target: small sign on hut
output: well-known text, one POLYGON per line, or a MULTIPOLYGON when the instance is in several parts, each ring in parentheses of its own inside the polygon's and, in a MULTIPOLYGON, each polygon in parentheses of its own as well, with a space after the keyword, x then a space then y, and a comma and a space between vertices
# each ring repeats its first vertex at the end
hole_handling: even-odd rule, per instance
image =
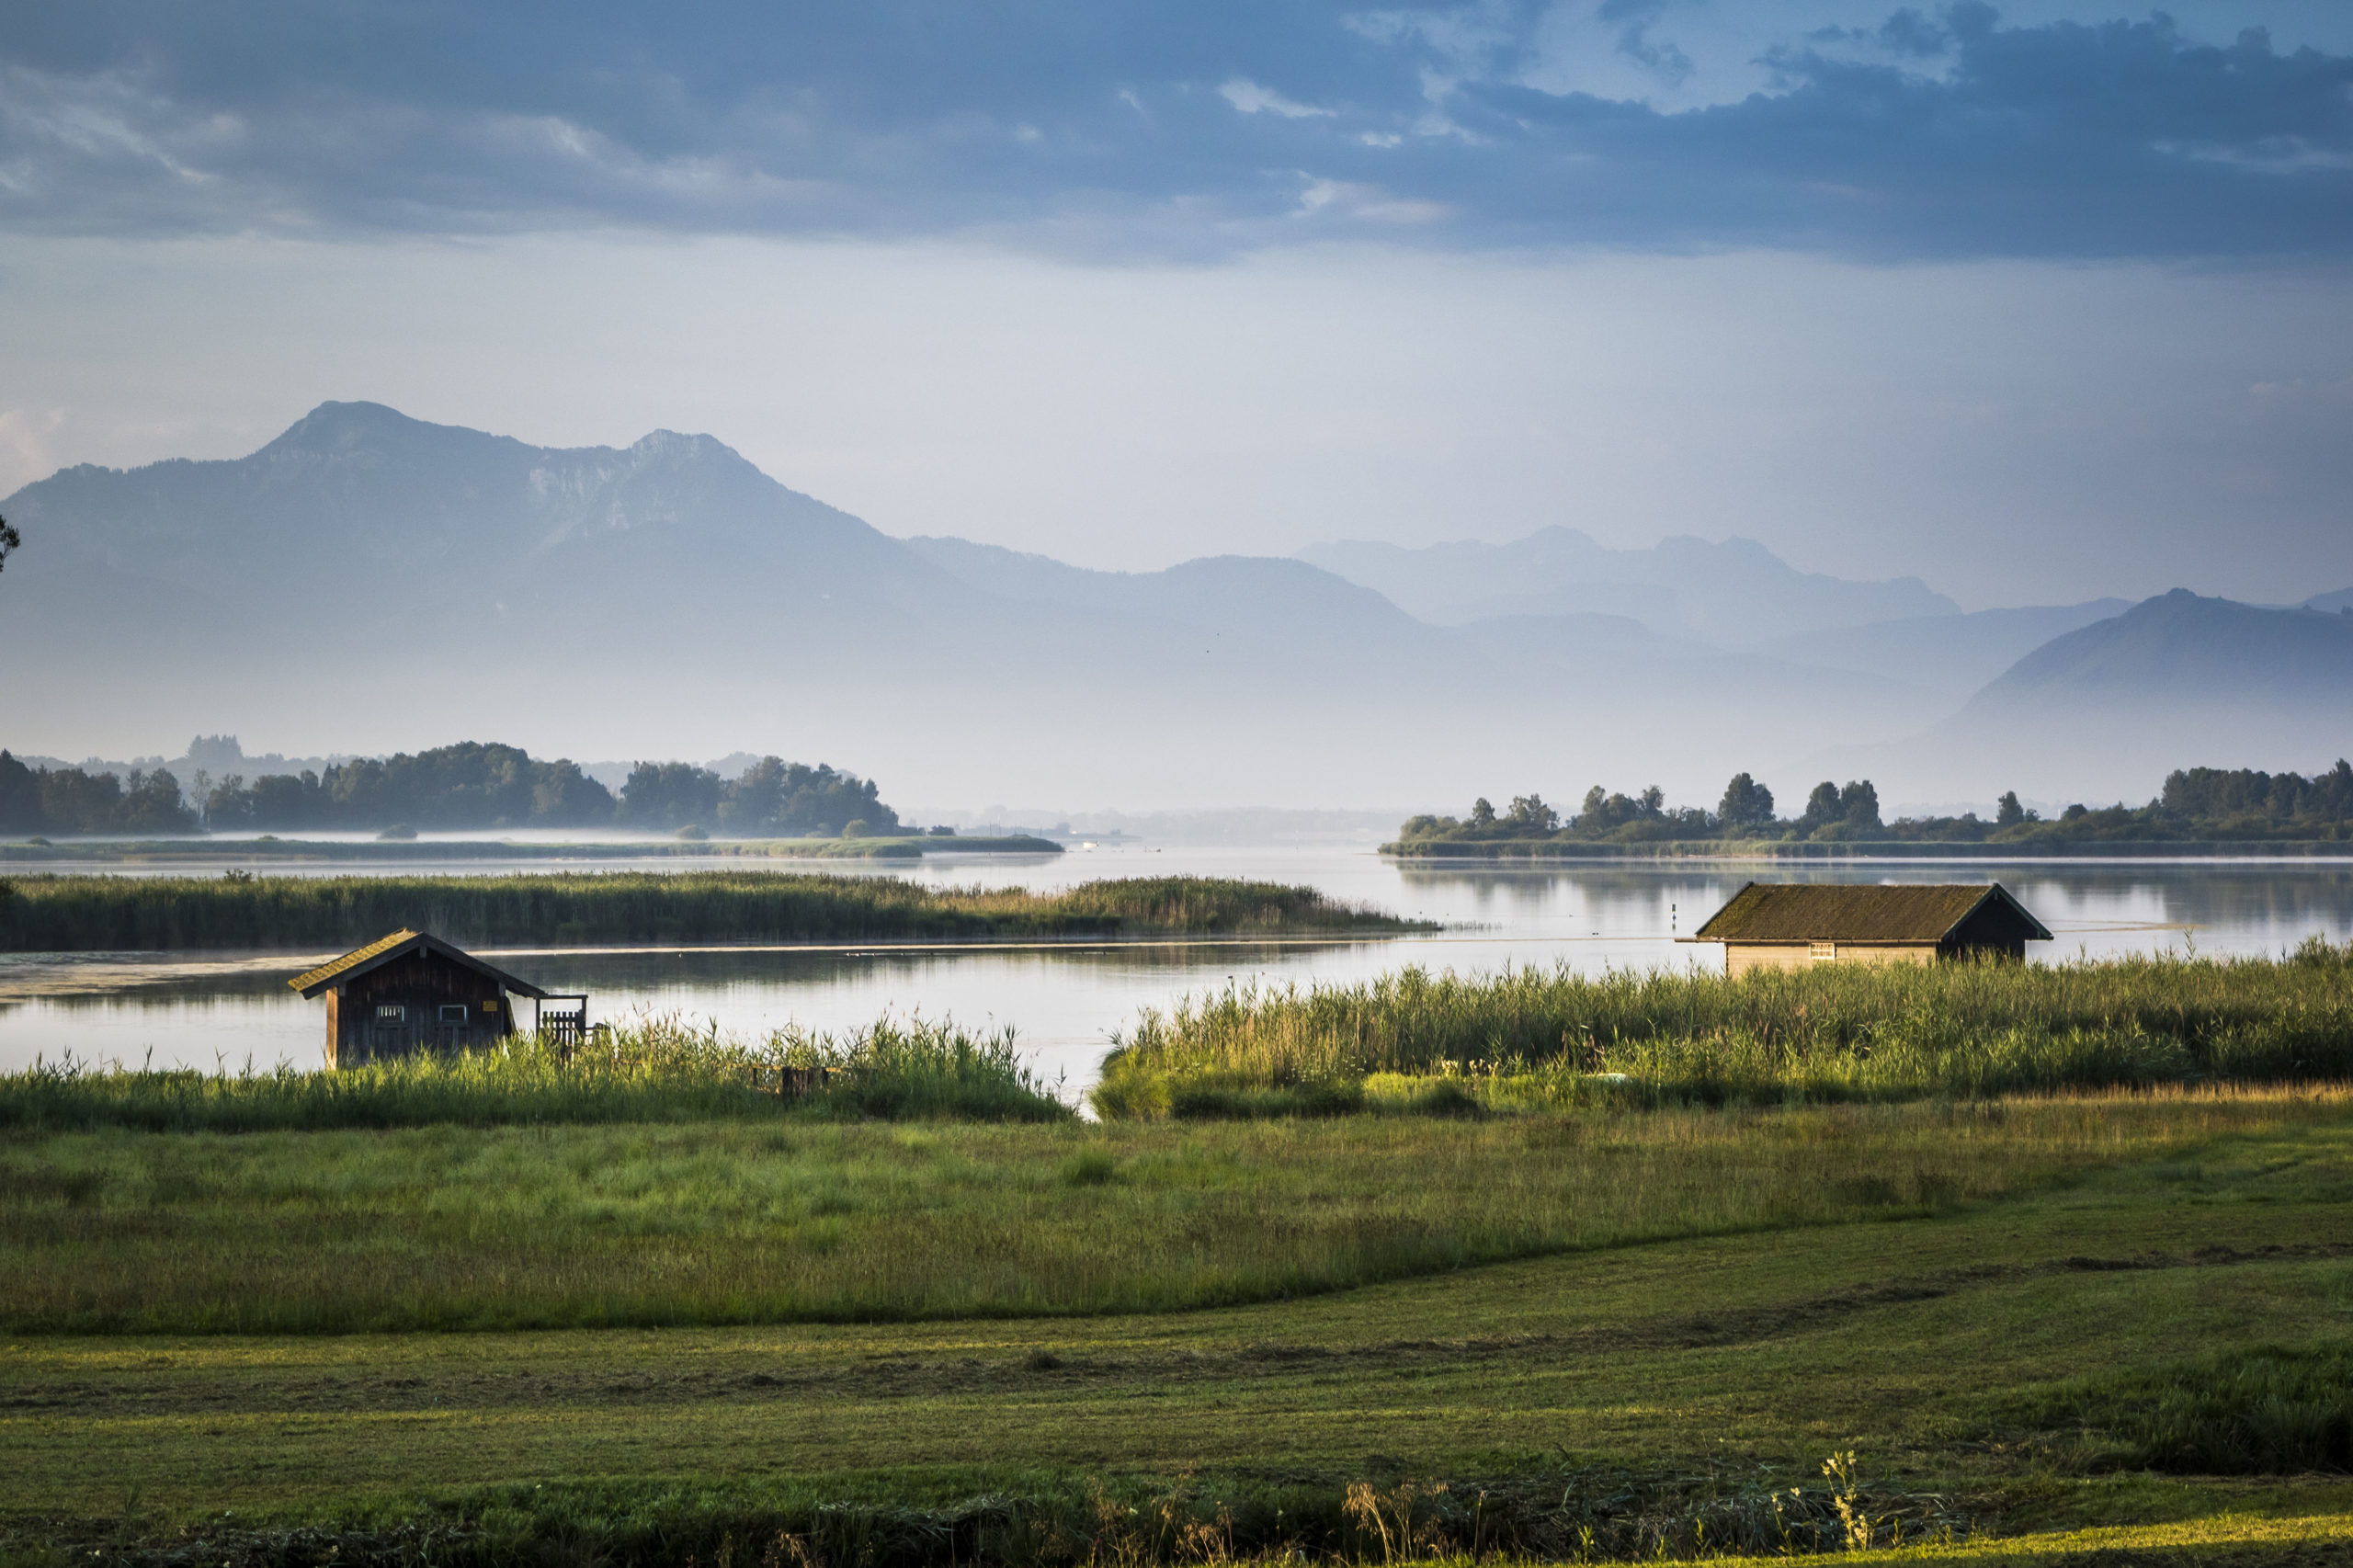
POLYGON ((575 1043, 585 1027, 585 994, 557 995, 495 968, 430 935, 403 928, 289 982, 306 1000, 324 994, 327 999, 325 1063, 331 1069, 407 1056, 422 1051, 455 1052, 505 1040, 516 1030, 513 996, 535 1001, 534 1028, 563 1037, 560 1043, 575 1043), (577 1008, 542 1011, 548 1001, 575 1002, 577 1008))
POLYGON ((1724 944, 1726 974, 1735 976, 1756 969, 1794 969, 1818 963, 1922 963, 1965 957, 2023 959, 2026 942, 2052 940, 2052 934, 1999 883, 1873 885, 1750 883, 1683 942, 1724 944))

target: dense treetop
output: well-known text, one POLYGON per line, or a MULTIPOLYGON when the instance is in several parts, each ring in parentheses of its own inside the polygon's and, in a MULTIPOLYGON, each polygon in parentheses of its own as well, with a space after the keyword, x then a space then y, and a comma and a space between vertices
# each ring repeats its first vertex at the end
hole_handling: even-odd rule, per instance
POLYGON ((514 745, 470 742, 250 779, 233 774, 214 782, 199 772, 191 789, 164 768, 129 773, 29 767, 0 750, 0 834, 166 835, 199 831, 365 831, 399 827, 444 831, 609 825, 717 830, 734 836, 839 836, 847 831, 881 835, 908 832, 871 782, 830 767, 763 757, 733 780, 691 764, 639 762, 618 797, 570 759, 538 760, 514 745))
POLYGON ((2023 806, 2015 791, 2005 792, 1991 821, 1972 813, 1882 821, 1876 790, 1870 779, 1814 785, 1801 813, 1778 816, 1773 793, 1745 771, 1733 776, 1715 809, 1668 806, 1656 785, 1631 796, 1592 787, 1574 813, 1566 817, 1535 794, 1515 797, 1504 812, 1482 797, 1464 818, 1420 814, 1402 824, 1400 846, 1490 843, 1640 843, 1713 839, 1788 842, 1985 842, 2027 845, 2148 841, 2353 840, 2353 766, 2343 760, 2314 777, 2246 769, 2190 768, 2171 773, 2158 797, 2142 807, 2071 805, 2050 820, 2023 806))

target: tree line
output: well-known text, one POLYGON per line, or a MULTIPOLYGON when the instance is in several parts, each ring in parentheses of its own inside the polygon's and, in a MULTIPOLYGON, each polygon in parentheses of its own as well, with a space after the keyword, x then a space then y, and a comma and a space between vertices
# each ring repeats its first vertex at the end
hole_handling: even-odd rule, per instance
POLYGON ((672 830, 697 827, 739 836, 826 836, 911 834, 871 781, 833 768, 762 757, 731 780, 710 769, 677 762, 639 762, 617 795, 569 759, 539 760, 515 746, 471 742, 409 754, 356 759, 315 771, 212 779, 199 770, 188 789, 168 769, 133 770, 124 777, 78 768, 34 768, 0 750, 0 835, 169 835, 205 831, 468 830, 612 825, 672 830))
POLYGON ((2332 769, 2313 776, 2200 767, 2173 771, 2157 797, 2141 807, 2070 805, 2052 818, 2023 805, 2015 790, 2002 794, 1990 819, 1972 812, 1883 820, 1872 780, 1823 781, 1813 788, 1801 812, 1780 817, 1773 791, 1745 771, 1733 776, 1715 808, 1669 805, 1656 785, 1631 795, 1592 787, 1575 812, 1565 814, 1536 794, 1517 796, 1500 812, 1485 798, 1475 800, 1467 817, 1418 814, 1401 827, 1400 843, 1508 842, 1553 839, 1564 842, 1631 843, 1694 840, 1979 842, 2036 844, 2116 842, 2308 840, 2353 841, 2353 766, 2341 758, 2332 769))

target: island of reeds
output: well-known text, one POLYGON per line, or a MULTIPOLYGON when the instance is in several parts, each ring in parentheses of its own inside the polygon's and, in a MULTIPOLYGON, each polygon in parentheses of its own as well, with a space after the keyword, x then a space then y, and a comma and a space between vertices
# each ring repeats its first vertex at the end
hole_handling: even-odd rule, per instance
POLYGON ((2071 804, 2049 819, 2006 791, 1987 819, 1974 813, 1883 820, 1877 789, 1870 779, 1818 783, 1796 815, 1779 816, 1773 791, 1745 771, 1732 777, 1716 806, 1670 806, 1657 785, 1631 795, 1592 786, 1576 810, 1565 813, 1534 793, 1515 797, 1504 811, 1480 797, 1464 818, 1426 814, 1408 819, 1382 853, 1410 858, 1515 859, 1642 855, 1798 858, 1855 855, 1963 857, 2130 854, 2293 853, 2353 854, 2353 764, 2340 759, 2334 768, 2309 778, 2290 772, 2197 767, 2171 772, 2159 795, 2142 806, 2071 804))
POLYGON ((406 926, 455 942, 490 945, 738 944, 857 941, 1107 940, 1162 937, 1381 937, 1431 927, 1330 899, 1312 887, 1194 877, 1104 880, 1047 893, 1015 888, 934 889, 897 879, 751 871, 633 872, 422 877, 265 877, 238 870, 210 878, 24 874, 0 880, 0 951, 271 949, 311 951, 351 948, 406 926))
POLYGON ((2285 959, 2139 957, 2046 965, 1995 960, 1752 971, 1737 978, 1695 970, 1579 973, 1564 965, 1466 977, 1413 968, 1362 984, 1266 990, 1240 986, 1145 1014, 1107 1058, 1092 1103, 1107 1118, 1318 1115, 1372 1109, 1473 1115, 1601 1100, 1654 1104, 1763 1104, 1894 1100, 2222 1082, 2286 1083, 2353 1077, 2353 949, 2313 937, 2285 959))

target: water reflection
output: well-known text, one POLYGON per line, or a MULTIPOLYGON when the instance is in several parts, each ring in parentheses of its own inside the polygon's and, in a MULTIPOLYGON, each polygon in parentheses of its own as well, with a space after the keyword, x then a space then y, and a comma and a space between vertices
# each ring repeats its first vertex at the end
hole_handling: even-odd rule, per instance
MULTIPOLYGON (((887 870, 927 884, 1060 886, 1105 875, 1189 873, 1312 883, 1336 896, 1444 922, 1441 935, 1373 943, 1171 944, 1069 949, 851 947, 777 950, 501 950, 496 961, 554 990, 588 990, 598 1017, 671 1013, 753 1035, 786 1026, 848 1028, 890 1009, 1015 1028, 1049 1074, 1085 1085, 1108 1042, 1139 1011, 1235 981, 1279 984, 1358 981, 1413 963, 1467 971, 1563 961, 1580 970, 1719 962, 1717 949, 1675 944, 1750 879, 1864 881, 2003 881, 2059 937, 2034 956, 2047 960, 2141 951, 2276 953, 2317 932, 2341 942, 2353 933, 2353 862, 1951 863, 1793 868, 1738 864, 1460 869, 1398 865, 1347 849, 1225 849, 1184 852, 1114 851, 1020 866, 927 864, 887 870)), ((283 983, 325 954, 0 956, 0 1067, 63 1054, 192 1065, 318 1065, 324 1014, 283 983)))

